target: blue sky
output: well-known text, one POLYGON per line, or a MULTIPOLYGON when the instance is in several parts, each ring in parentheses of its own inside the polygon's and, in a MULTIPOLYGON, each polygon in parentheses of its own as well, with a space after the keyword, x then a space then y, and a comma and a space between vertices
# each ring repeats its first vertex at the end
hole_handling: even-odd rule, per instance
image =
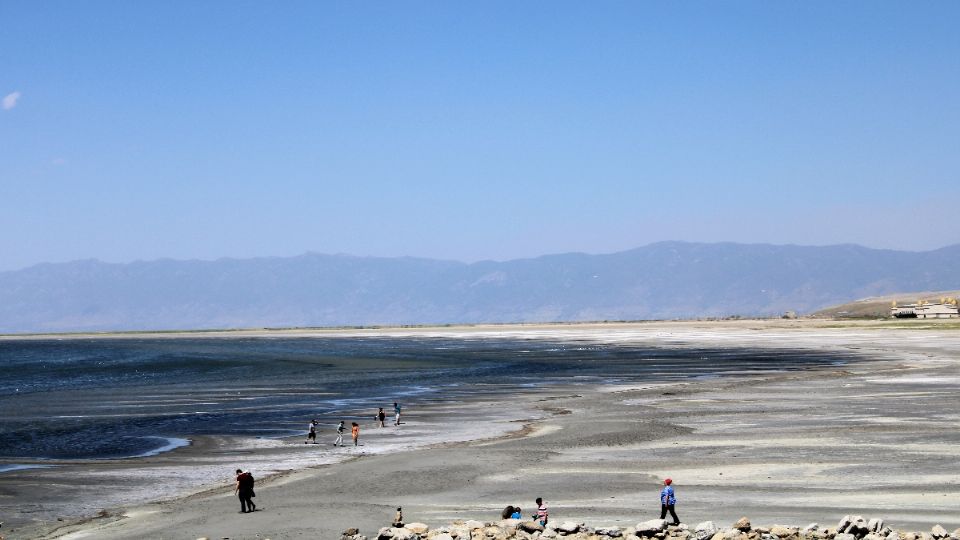
POLYGON ((407 255, 464 260, 505 259, 568 251, 611 252, 662 240, 763 242, 809 244, 858 243, 874 247, 923 250, 960 242, 957 210, 960 188, 960 2, 411 2, 407 3, 43 2, 4 0, 0 13, 0 271, 46 261, 242 257, 316 252, 390 256, 407 255))

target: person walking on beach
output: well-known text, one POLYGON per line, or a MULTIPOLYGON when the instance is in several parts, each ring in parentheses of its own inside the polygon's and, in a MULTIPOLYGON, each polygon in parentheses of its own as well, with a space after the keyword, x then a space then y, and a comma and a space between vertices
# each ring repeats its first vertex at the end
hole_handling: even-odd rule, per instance
POLYGON ((352 422, 352 430, 351 430, 354 446, 358 446, 358 442, 360 430, 360 426, 356 422, 352 422))
POLYGON ((382 407, 380 407, 377 415, 377 419, 381 428, 385 427, 385 413, 382 407))
POLYGON ((250 472, 243 472, 241 469, 237 469, 235 492, 239 497, 241 508, 241 513, 255 512, 256 506, 251 499, 255 497, 254 488, 254 478, 250 472))
POLYGON ((401 410, 401 406, 396 402, 394 403, 395 421, 395 426, 399 426, 400 424, 401 410))
POLYGON ((316 419, 312 419, 310 423, 308 429, 307 439, 304 444, 311 442, 316 445, 316 428, 318 424, 316 419))
POLYGON ((341 420, 336 430, 337 436, 334 446, 342 446, 343 438, 343 434, 345 430, 345 423, 341 420))
POLYGON ((542 498, 538 497, 535 501, 537 508, 536 513, 533 518, 541 524, 541 525, 545 527, 548 521, 548 511, 546 506, 543 502, 542 498))
POLYGON ((665 519, 667 513, 669 512, 673 520, 673 525, 679 525, 680 521, 675 511, 676 498, 671 478, 666 478, 663 483, 664 485, 660 493, 661 511, 660 519, 665 519))

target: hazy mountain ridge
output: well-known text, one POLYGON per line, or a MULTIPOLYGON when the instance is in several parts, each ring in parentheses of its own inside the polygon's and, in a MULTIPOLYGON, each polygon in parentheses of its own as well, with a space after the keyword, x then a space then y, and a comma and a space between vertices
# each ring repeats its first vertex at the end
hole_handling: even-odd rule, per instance
POLYGON ((294 257, 187 261, 163 260, 117 264, 89 260, 57 264, 43 264, 16 271, 0 272, 0 332, 11 332, 397 324, 655 319, 739 315, 773 315, 788 310, 805 312, 864 297, 914 290, 943 290, 960 288, 960 244, 927 252, 876 250, 854 245, 816 247, 758 244, 662 242, 623 252, 600 255, 572 253, 501 262, 485 261, 470 264, 419 258, 383 258, 312 254, 294 257))

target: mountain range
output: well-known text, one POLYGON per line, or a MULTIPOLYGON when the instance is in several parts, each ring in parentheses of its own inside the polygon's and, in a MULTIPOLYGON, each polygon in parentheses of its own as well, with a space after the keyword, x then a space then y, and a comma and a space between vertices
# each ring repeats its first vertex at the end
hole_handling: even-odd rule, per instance
POLYGON ((855 245, 811 246, 755 244, 663 242, 613 254, 568 253, 525 259, 468 263, 410 257, 386 258, 308 253, 302 256, 214 260, 160 260, 119 264, 91 260, 41 264, 20 270, 0 272, 0 333, 221 328, 286 327, 667 319, 775 315, 791 310, 801 314, 855 299, 907 291, 960 289, 960 244, 926 252, 879 250, 855 245))

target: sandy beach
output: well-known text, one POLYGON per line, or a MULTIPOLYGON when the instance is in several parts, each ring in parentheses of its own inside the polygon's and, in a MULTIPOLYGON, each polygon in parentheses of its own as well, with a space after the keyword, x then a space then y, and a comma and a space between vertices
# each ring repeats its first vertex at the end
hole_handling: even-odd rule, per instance
MULTIPOLYGON (((536 496, 544 497, 554 518, 623 525, 658 516, 657 488, 664 475, 675 479, 680 517, 687 524, 709 519, 725 524, 745 515, 758 522, 794 524, 832 523, 849 513, 883 517, 893 527, 927 529, 937 522, 950 529, 960 526, 960 430, 960 333, 954 324, 898 324, 779 320, 576 325, 537 325, 399 329, 282 331, 287 336, 329 334, 539 339, 584 343, 641 343, 659 347, 751 348, 832 352, 851 360, 831 367, 772 373, 746 371, 712 379, 650 384, 604 385, 561 384, 514 396, 491 395, 466 402, 428 404, 406 413, 401 428, 363 427, 363 447, 321 450, 298 440, 277 440, 255 444, 211 437, 162 455, 107 467, 94 463, 84 485, 93 500, 111 503, 83 509, 84 517, 24 524, 6 538, 335 538, 349 526, 373 535, 401 505, 408 519, 436 525, 458 519, 494 519, 506 504, 520 505, 528 515, 536 496), (144 482, 155 484, 158 502, 125 500, 110 482, 112 467, 139 470, 144 482), (258 475, 258 512, 240 515, 229 474, 237 465, 258 475), (164 466, 187 459, 206 464, 197 478, 171 478, 164 466)), ((37 486, 71 483, 51 469, 4 473, 2 505, 12 507, 20 497, 43 504, 37 486)), ((333 429, 324 426, 319 439, 327 445, 333 429)), ((43 495, 55 503, 56 488, 43 495)), ((262 335, 255 330, 235 335, 262 335)))

